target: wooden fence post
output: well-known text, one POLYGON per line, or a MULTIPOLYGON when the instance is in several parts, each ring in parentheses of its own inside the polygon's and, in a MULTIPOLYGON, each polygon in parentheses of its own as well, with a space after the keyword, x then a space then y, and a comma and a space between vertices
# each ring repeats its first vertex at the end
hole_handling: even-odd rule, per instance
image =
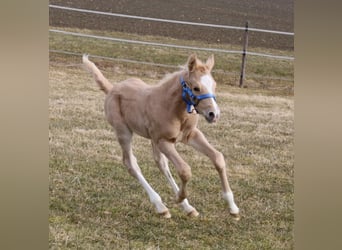
POLYGON ((246 53, 248 44, 248 31, 249 21, 246 22, 245 30, 244 41, 242 57, 242 62, 241 69, 239 88, 243 87, 244 80, 245 74, 246 57, 246 53))

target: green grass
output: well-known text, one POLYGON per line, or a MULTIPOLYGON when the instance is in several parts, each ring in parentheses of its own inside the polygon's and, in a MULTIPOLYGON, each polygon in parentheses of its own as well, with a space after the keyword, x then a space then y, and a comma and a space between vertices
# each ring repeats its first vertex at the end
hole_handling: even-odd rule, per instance
MULTIPOLYGON (((50 115, 49 135, 50 155, 50 164, 49 187, 50 192, 49 241, 50 249, 293 249, 294 199, 294 151, 293 147, 294 125, 294 103, 293 98, 276 89, 280 86, 276 83, 273 88, 263 89, 259 87, 241 89, 229 84, 220 83, 217 90, 219 105, 222 113, 220 121, 216 124, 207 124, 203 118, 198 125, 211 143, 224 154, 228 164, 229 180, 235 195, 236 204, 240 207, 242 218, 236 223, 229 214, 228 209, 220 194, 221 190, 218 175, 208 159, 182 144, 177 145, 178 150, 192 168, 193 176, 189 184, 189 201, 200 213, 199 218, 188 218, 175 203, 173 191, 154 163, 149 140, 134 136, 134 152, 145 177, 160 195, 172 214, 172 219, 163 219, 157 215, 146 194, 137 181, 130 176, 121 162, 121 151, 111 128, 104 118, 103 108, 104 94, 98 90, 89 74, 79 67, 80 58, 52 54, 50 61, 49 79, 50 91, 49 103, 50 115)), ((106 76, 114 82, 136 74, 150 84, 157 82, 165 70, 137 65, 108 62, 96 60, 106 76)), ((224 83, 235 80, 228 75, 221 75, 224 83)), ((51 46, 57 47, 56 37, 51 38, 51 46)), ((179 180, 171 164, 171 170, 177 182, 179 180)), ((81 51, 88 49, 74 45, 81 51)), ((96 46, 103 47, 101 43, 97 41, 96 46)), ((181 62, 182 54, 175 62, 181 62)), ((140 55, 145 61, 146 55, 140 55)), ((284 67, 285 75, 288 67, 284 67)))

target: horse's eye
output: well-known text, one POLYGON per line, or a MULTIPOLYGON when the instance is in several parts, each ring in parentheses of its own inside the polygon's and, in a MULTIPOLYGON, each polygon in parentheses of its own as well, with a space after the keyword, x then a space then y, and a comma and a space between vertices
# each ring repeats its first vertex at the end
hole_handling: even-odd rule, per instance
POLYGON ((195 86, 193 90, 197 92, 201 91, 200 90, 200 88, 196 87, 195 86))

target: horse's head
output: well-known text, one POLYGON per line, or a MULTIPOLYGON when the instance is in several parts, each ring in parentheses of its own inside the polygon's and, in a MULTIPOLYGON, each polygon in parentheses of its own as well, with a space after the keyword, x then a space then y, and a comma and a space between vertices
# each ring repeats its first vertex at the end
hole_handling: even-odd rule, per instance
POLYGON ((203 115, 209 123, 215 122, 219 119, 220 111, 218 105, 217 106, 215 95, 216 83, 211 74, 211 71, 214 65, 214 56, 212 55, 207 59, 206 63, 201 62, 197 57, 196 54, 192 54, 188 59, 187 66, 189 72, 188 79, 182 83, 183 87, 183 99, 184 97, 184 91, 187 91, 188 99, 189 97, 191 101, 191 105, 193 105, 198 113, 203 115))

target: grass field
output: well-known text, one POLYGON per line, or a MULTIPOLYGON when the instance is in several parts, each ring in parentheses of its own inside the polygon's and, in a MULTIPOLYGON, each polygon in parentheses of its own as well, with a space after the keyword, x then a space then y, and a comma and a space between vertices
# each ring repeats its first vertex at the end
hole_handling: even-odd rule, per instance
MULTIPOLYGON (((192 168, 193 176, 189 185, 189 201, 200 213, 199 218, 188 218, 175 203, 173 192, 153 161, 150 142, 138 136, 134 137, 134 151, 145 177, 161 196, 172 214, 171 220, 158 217, 139 183, 129 175, 121 163, 121 151, 109 124, 105 121, 103 109, 104 94, 98 90, 89 74, 80 67, 81 58, 51 53, 49 73, 50 94, 49 98, 50 120, 49 134, 50 154, 50 169, 49 184, 50 192, 49 243, 50 249, 293 249, 294 199, 294 101, 290 89, 294 87, 292 82, 248 79, 250 86, 242 90, 233 84, 237 79, 233 76, 217 73, 213 75, 218 80, 217 98, 221 111, 221 120, 216 124, 207 124, 203 118, 198 125, 212 144, 225 155, 228 166, 229 179, 235 195, 236 204, 240 207, 242 218, 238 222, 233 220, 221 195, 220 182, 216 171, 207 158, 180 144, 176 147, 192 168), (260 81, 265 83, 263 88, 260 81)), ((62 39, 56 35, 50 35, 50 48, 59 49, 70 46, 79 51, 88 53, 121 57, 126 50, 128 58, 134 55, 142 60, 151 56, 151 61, 177 65, 184 62, 190 52, 156 49, 143 50, 133 47, 67 38, 62 39)), ((98 60, 94 60, 113 83, 131 76, 137 76, 154 85, 167 70, 154 67, 98 60)), ((259 69, 261 76, 293 76, 292 66, 286 62, 255 62, 251 60, 249 69, 254 72, 259 69)), ((225 61, 222 55, 216 55, 218 69, 224 69, 225 61)), ((230 62, 232 68, 240 64, 240 60, 232 58, 230 62)), ((177 176, 171 164, 171 170, 178 182, 177 176)), ((198 53, 201 58, 207 57, 206 53, 198 53)))

